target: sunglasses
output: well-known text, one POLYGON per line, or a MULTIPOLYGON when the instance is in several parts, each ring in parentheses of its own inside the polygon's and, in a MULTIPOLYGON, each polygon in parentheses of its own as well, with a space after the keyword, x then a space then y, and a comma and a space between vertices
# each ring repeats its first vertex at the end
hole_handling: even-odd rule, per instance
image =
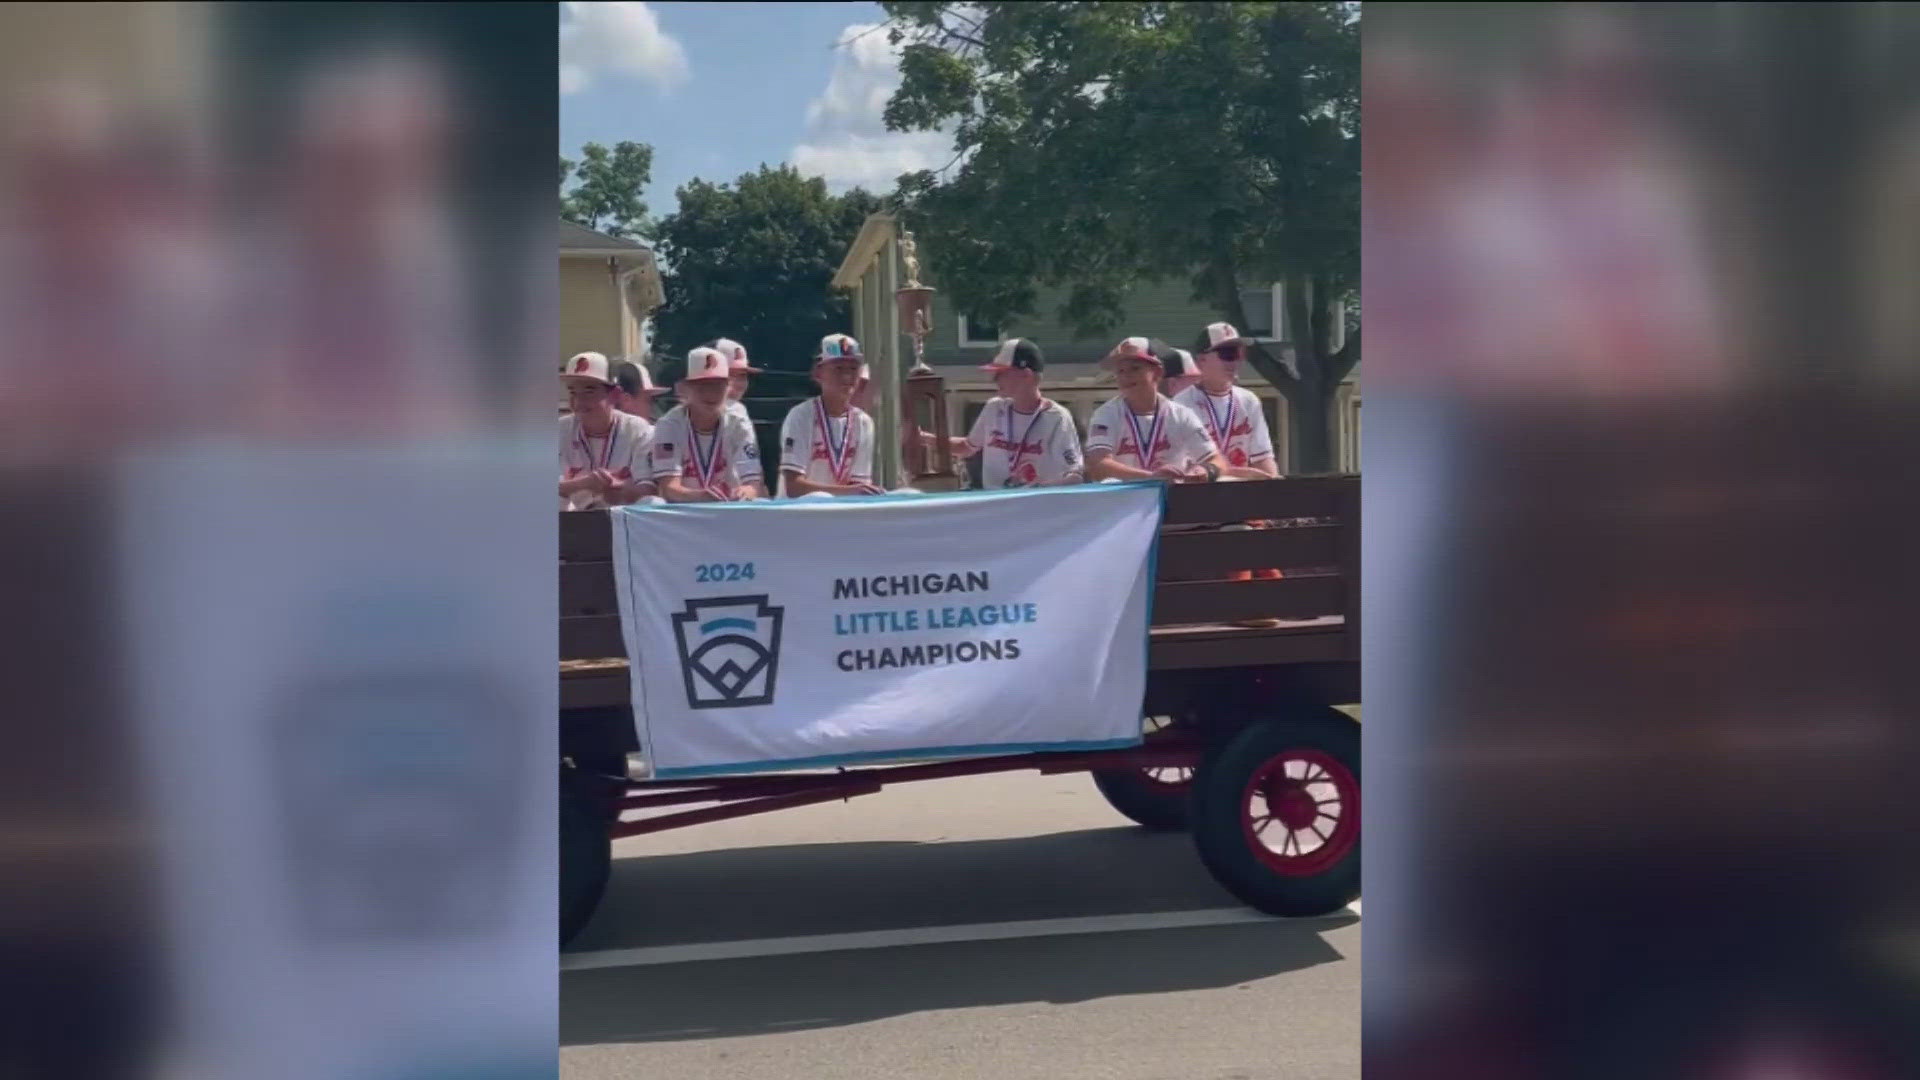
POLYGON ((1212 353, 1220 360, 1228 362, 1234 362, 1242 359, 1242 350, 1240 346, 1234 345, 1216 347, 1212 353))

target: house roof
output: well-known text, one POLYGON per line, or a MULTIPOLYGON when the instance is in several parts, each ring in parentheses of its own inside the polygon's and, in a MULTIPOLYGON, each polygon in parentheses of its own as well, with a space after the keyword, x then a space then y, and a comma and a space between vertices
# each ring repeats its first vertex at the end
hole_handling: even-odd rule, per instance
POLYGON ((626 254, 649 250, 644 244, 631 240, 610 236, 560 218, 558 238, 561 252, 583 254, 591 253, 626 254))

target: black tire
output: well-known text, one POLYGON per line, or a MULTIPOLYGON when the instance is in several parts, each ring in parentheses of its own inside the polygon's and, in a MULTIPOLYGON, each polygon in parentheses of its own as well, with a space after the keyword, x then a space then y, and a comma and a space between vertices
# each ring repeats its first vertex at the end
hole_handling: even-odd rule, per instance
POLYGON ((1091 773, 1095 786, 1114 809, 1140 826, 1153 831, 1180 831, 1188 828, 1192 800, 1190 784, 1176 784, 1156 780, 1140 769, 1096 770, 1091 773))
MULTIPOLYGON (((1360 725, 1336 710, 1315 708, 1249 724, 1207 756, 1194 780, 1190 827, 1202 862, 1219 882, 1244 903, 1269 915, 1305 917, 1335 913, 1359 898, 1361 889, 1361 849, 1359 831, 1360 725), (1326 816, 1316 816, 1298 831, 1279 820, 1282 811, 1267 804, 1263 787, 1260 805, 1272 818, 1265 828, 1281 827, 1283 837, 1305 837, 1305 829, 1327 828, 1326 845, 1294 855, 1258 848, 1249 831, 1256 817, 1250 810, 1256 777, 1273 778, 1276 767, 1283 787, 1292 761, 1301 761, 1302 776, 1327 776, 1308 785, 1293 784, 1311 815, 1333 814, 1331 825, 1321 826, 1326 816), (1314 804, 1324 798, 1331 811, 1314 804)), ((1288 805, 1288 813, 1298 814, 1298 805, 1288 805)))
POLYGON ((569 767, 562 766, 559 793, 559 899, 560 943, 564 947, 590 922, 608 882, 611 860, 612 784, 569 767))

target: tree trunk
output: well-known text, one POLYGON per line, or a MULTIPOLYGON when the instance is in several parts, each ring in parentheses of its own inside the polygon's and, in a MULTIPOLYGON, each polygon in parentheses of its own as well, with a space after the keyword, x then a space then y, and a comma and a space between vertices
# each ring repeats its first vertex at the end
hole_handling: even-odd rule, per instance
POLYGON ((1296 382, 1281 390, 1289 405, 1287 474, 1322 474, 1336 471, 1334 447, 1333 400, 1337 385, 1330 387, 1317 382, 1296 382))

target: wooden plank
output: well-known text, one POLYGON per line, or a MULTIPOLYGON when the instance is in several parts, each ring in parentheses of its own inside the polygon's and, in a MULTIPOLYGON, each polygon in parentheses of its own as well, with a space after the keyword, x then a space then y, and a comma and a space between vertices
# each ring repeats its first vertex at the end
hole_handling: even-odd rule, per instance
POLYGON ((1342 520, 1346 526, 1342 540, 1341 574, 1347 583, 1344 614, 1347 631, 1348 659, 1357 663, 1361 658, 1361 600, 1362 596, 1361 575, 1362 550, 1361 545, 1361 518, 1362 502, 1360 485, 1356 484, 1343 495, 1342 520))
POLYGON ((1259 519, 1336 516, 1344 491, 1360 486, 1358 476, 1327 476, 1201 484, 1175 484, 1169 486, 1164 523, 1170 525, 1229 522, 1259 519))
POLYGON ((617 675, 602 675, 562 680, 559 688, 560 706, 562 710, 623 706, 631 703, 631 685, 623 668, 617 675))
POLYGON ((1331 566, 1341 562, 1343 525, 1314 525, 1238 531, 1168 532, 1161 537, 1158 558, 1158 574, 1165 580, 1200 580, 1222 576, 1220 572, 1241 569, 1276 568, 1280 569, 1331 566))
POLYGON ((1156 586, 1152 614, 1154 626, 1202 623, 1216 623, 1255 618, 1304 619, 1343 612, 1346 599, 1346 582, 1336 574, 1266 580, 1164 583, 1156 586))
POLYGON ((1344 629, 1335 623, 1329 630, 1315 633, 1287 633, 1248 628, 1235 631, 1232 635, 1191 638, 1155 635, 1149 647, 1149 665, 1152 670, 1204 669, 1343 661, 1347 649, 1344 629))
POLYGON ((626 655, 619 618, 615 616, 588 616, 560 619, 560 660, 570 660, 621 657, 626 655))
POLYGON ((614 569, 612 562, 561 563, 559 588, 560 614, 561 618, 601 615, 618 615, 614 569))
POLYGON ((559 512, 559 552, 561 562, 604 562, 611 559, 610 515, 604 510, 559 512))

